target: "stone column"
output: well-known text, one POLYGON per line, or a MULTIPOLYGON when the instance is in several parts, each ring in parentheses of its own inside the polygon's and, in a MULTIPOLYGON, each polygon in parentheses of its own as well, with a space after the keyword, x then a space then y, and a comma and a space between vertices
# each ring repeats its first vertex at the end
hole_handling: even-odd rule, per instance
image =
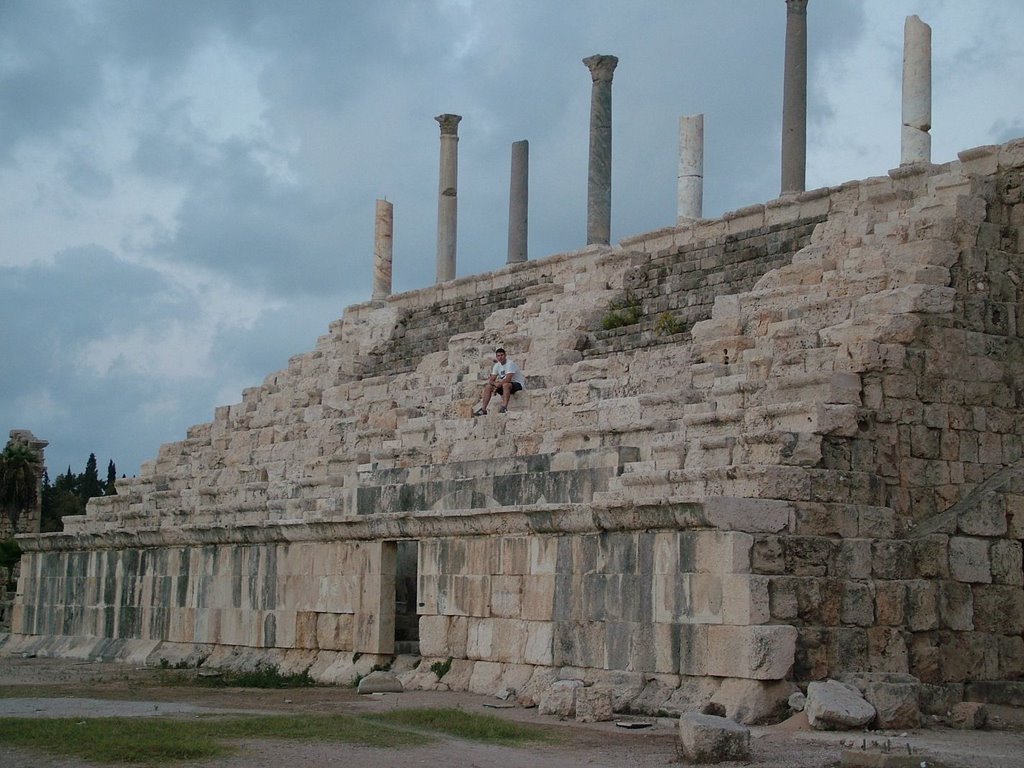
POLYGON ((922 162, 931 162, 931 27, 915 15, 907 17, 905 22, 902 94, 901 165, 922 162))
POLYGON ((613 74, 618 61, 617 57, 609 55, 593 55, 582 60, 592 75, 592 90, 588 176, 587 244, 610 244, 611 194, 612 105, 611 90, 613 74))
POLYGON ((448 281, 455 278, 456 268, 457 212, 457 158, 458 138, 457 131, 461 116, 452 114, 443 114, 434 118, 440 125, 440 159, 439 182, 436 283, 448 281))
POLYGON ((392 289, 393 233, 393 205, 386 200, 376 199, 375 218, 374 264, 372 300, 376 300, 385 298, 391 295, 392 289))
POLYGON ((787 14, 784 77, 784 96, 782 130, 782 177, 781 190, 783 194, 804 191, 805 187, 806 161, 807 64, 807 30, 806 26, 807 0, 786 0, 787 14))
POLYGON ((703 178, 703 114, 693 116, 681 116, 679 122, 679 156, 677 210, 677 223, 681 224, 702 218, 703 178))
POLYGON ((527 140, 514 142, 511 146, 511 166, 509 204, 508 245, 507 263, 525 262, 528 257, 528 190, 529 146, 527 140))

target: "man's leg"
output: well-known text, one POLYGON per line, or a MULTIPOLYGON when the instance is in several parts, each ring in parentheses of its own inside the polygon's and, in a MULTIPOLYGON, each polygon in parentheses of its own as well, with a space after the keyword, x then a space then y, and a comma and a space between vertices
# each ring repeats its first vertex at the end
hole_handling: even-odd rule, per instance
POLYGON ((502 409, 506 410, 512 394, 513 386, 512 382, 504 382, 499 386, 501 387, 502 409))
POLYGON ((484 385, 482 399, 481 410, 486 411, 489 402, 494 392, 494 385, 489 382, 484 385))

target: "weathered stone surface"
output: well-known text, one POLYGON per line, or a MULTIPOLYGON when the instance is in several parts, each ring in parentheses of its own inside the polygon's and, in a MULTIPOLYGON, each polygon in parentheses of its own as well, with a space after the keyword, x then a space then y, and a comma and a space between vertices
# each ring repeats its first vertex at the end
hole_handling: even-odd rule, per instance
POLYGON ((726 679, 711 699, 711 703, 719 705, 723 708, 725 717, 742 724, 751 725, 767 722, 778 722, 786 714, 789 700, 796 690, 795 684, 790 681, 768 681, 733 679, 726 679))
POLYGON ((822 682, 813 682, 808 685, 806 708, 809 724, 816 729, 827 730, 855 728, 868 724, 876 715, 874 707, 862 697, 855 687, 833 680, 822 682))
POLYGON ((362 694, 383 693, 401 693, 405 690, 395 673, 388 671, 378 671, 371 672, 360 680, 358 686, 358 693, 362 694))
POLYGON ((686 713, 680 718, 679 725, 680 745, 684 759, 692 763, 702 764, 744 760, 750 756, 750 733, 748 728, 726 718, 696 713, 686 713))
POLYGON ((951 711, 950 724, 954 727, 967 730, 979 729, 984 727, 987 719, 987 711, 984 704, 976 702, 959 702, 952 707, 951 711))
POLYGON ((613 715, 613 697, 611 688, 597 687, 586 687, 576 690, 576 698, 575 717, 578 722, 603 722, 611 720, 613 715))
POLYGON ((577 695, 585 687, 582 680, 557 680, 538 698, 538 711, 542 714, 568 718, 575 716, 577 695))

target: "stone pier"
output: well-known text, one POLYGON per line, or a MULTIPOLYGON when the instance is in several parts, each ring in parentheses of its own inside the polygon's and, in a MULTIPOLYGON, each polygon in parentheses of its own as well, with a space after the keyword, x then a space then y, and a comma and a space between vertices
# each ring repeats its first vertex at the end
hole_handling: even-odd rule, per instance
POLYGON ((377 199, 375 210, 375 233, 373 286, 372 299, 376 300, 385 298, 391 295, 392 289, 393 237, 393 205, 385 200, 377 199))
POLYGON ((681 116, 679 123, 679 158, 677 208, 677 223, 682 224, 702 218, 703 181, 703 114, 693 116, 681 116))
POLYGON ((808 0, 786 0, 787 14, 784 74, 784 96, 782 130, 782 157, 781 190, 782 194, 805 191, 806 159, 807 68, 807 34, 806 17, 808 0))
POLYGON ((507 263, 525 262, 528 258, 528 191, 529 147, 528 140, 513 142, 511 150, 511 166, 510 183, 507 263))
POLYGON ((593 55, 582 60, 592 75, 592 91, 589 148, 588 181, 587 244, 610 244, 611 197, 612 117, 612 77, 618 61, 617 57, 609 55, 593 55))
POLYGON ((931 27, 914 14, 905 20, 902 96, 901 165, 931 161, 931 27))
POLYGON ((462 118, 458 115, 445 113, 434 118, 440 124, 440 157, 439 180, 436 283, 449 281, 455 278, 456 269, 457 215, 458 138, 458 125, 462 118))

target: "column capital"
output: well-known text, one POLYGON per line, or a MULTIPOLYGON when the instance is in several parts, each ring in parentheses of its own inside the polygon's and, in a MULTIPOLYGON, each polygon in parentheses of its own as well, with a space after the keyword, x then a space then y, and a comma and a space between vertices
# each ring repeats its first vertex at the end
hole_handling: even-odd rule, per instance
POLYGON ((787 12, 791 14, 806 14, 807 8, 808 0, 786 0, 787 12))
POLYGON ((434 118, 440 125, 440 129, 441 135, 457 135, 458 125, 462 118, 460 115, 446 113, 437 116, 434 118))
POLYGON ((618 62, 618 57, 611 55, 593 55, 582 59, 583 63, 587 66, 591 73, 593 82, 603 81, 608 82, 612 81, 614 71, 618 62))

